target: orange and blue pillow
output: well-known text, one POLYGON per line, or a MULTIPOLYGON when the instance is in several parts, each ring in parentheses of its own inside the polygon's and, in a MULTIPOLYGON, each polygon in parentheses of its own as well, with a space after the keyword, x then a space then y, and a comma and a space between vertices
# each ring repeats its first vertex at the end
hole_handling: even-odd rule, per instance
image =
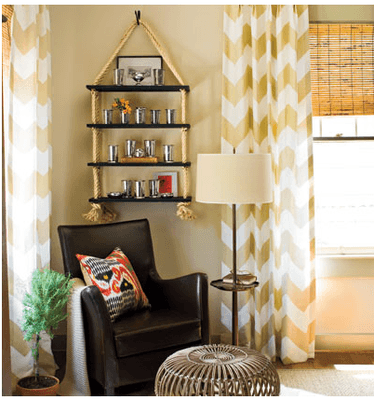
POLYGON ((150 307, 148 299, 144 292, 128 257, 117 246, 110 255, 103 259, 91 256, 76 254, 77 259, 79 260, 86 285, 94 285, 98 287, 102 294, 107 305, 110 317, 112 322, 121 315, 128 312, 150 307))

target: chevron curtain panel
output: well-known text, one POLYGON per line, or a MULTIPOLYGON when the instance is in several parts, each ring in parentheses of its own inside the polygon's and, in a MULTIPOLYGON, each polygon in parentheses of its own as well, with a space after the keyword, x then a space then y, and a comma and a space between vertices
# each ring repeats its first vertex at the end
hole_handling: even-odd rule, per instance
MULTIPOLYGON (((241 344, 251 346, 274 360, 277 356, 286 364, 305 361, 314 355, 315 328, 314 209, 313 182, 312 138, 311 119, 312 115, 308 31, 308 6, 276 5, 227 5, 224 10, 222 121, 222 153, 232 153, 235 147, 237 153, 270 153, 272 157, 273 179, 273 203, 262 205, 241 205, 237 212, 237 235, 238 269, 250 271, 258 277, 260 284, 253 294, 242 291, 239 296, 239 330, 241 344)), ((224 244, 224 258, 222 264, 222 275, 229 273, 232 265, 232 235, 231 209, 226 205, 222 212, 222 240, 224 244)), ((231 329, 231 299, 222 297, 221 312, 221 322, 226 328, 227 338, 231 329)))
MULTIPOLYGON (((7 101, 9 106, 7 131, 5 135, 6 155, 6 193, 7 239, 10 314, 12 385, 14 391, 17 380, 32 373, 33 361, 28 343, 23 340, 23 334, 20 328, 20 320, 22 316, 24 293, 30 289, 31 275, 35 269, 49 268, 50 256, 51 177, 51 75, 50 30, 48 6, 34 5, 15 5, 12 23, 9 80, 8 84, 9 94, 7 101)), ((55 366, 49 338, 46 334, 41 343, 40 365, 44 374, 55 374, 55 366)))

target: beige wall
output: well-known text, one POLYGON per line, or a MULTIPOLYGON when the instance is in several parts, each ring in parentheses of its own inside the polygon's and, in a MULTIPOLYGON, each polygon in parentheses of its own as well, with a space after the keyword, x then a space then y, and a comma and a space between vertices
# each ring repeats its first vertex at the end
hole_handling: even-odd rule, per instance
POLYGON ((325 6, 317 5, 310 5, 309 8, 309 17, 310 21, 327 22, 357 22, 368 22, 372 23, 374 20, 374 5, 323 5, 325 6))
MULTIPOLYGON (((177 70, 191 89, 188 98, 188 121, 192 126, 189 132, 189 159, 192 163, 191 172, 191 193, 194 197, 197 153, 220 151, 221 66, 222 50, 222 6, 50 6, 52 45, 53 117, 52 247, 51 264, 53 268, 61 271, 63 267, 56 227, 61 224, 87 224, 80 215, 90 210, 88 200, 93 194, 92 170, 86 164, 92 160, 92 143, 90 129, 85 127, 90 121, 90 92, 84 87, 91 83, 112 54, 122 35, 134 18, 134 9, 140 9, 142 18, 150 25, 161 42, 168 51, 177 70)), ((170 278, 198 271, 206 272, 211 280, 219 278, 221 257, 219 205, 205 205, 193 202, 192 207, 198 217, 194 222, 181 221, 175 214, 176 204, 140 204, 128 203, 114 207, 120 221, 147 217, 150 221, 157 267, 162 277, 170 278)), ((179 147, 180 131, 142 132, 132 130, 103 134, 105 144, 106 138, 122 146, 126 138, 140 139, 154 136, 159 142, 174 141, 179 147)), ((140 26, 134 32, 121 53, 125 55, 158 55, 157 51, 140 26)), ((147 179, 152 169, 120 168, 104 171, 107 180, 103 192, 120 189, 120 180, 126 177, 135 178, 142 172, 147 179)), ((150 108, 159 104, 166 106, 165 99, 179 108, 180 97, 178 93, 164 96, 134 97, 137 105, 144 105, 150 108)), ((218 291, 213 287, 210 291, 210 311, 212 332, 220 331, 218 291)), ((167 70, 166 83, 175 83, 174 77, 167 70)), ((105 148, 102 159, 107 157, 105 148)))
MULTIPOLYGON (((188 101, 188 121, 193 126, 189 132, 189 158, 192 162, 191 173, 191 195, 195 196, 196 154, 220 152, 221 63, 222 55, 222 18, 223 6, 122 6, 50 6, 52 43, 53 121, 52 244, 51 266, 61 272, 63 268, 56 227, 61 224, 87 224, 81 215, 90 209, 88 198, 92 196, 92 170, 85 165, 92 159, 91 134, 86 125, 90 120, 90 93, 84 86, 92 82, 113 51, 125 30, 134 18, 134 9, 141 9, 143 19, 148 22, 169 52, 177 69, 191 89, 188 101)), ((198 219, 191 222, 180 221, 175 215, 175 204, 124 204, 116 207, 120 221, 146 217, 150 220, 154 244, 157 267, 163 277, 169 278, 197 271, 207 272, 210 281, 219 277, 221 254, 219 206, 192 202, 192 208, 198 215, 198 219)), ((317 335, 332 335, 331 326, 332 317, 344 309, 345 303, 337 310, 327 305, 323 298, 332 290, 336 290, 338 298, 350 299, 361 292, 355 285, 355 292, 347 294, 339 279, 343 277, 361 278, 370 276, 374 260, 363 260, 357 277, 357 260, 341 260, 317 259, 318 276, 317 335)), ((310 19, 324 21, 374 20, 374 6, 316 6, 310 6, 310 19)), ((156 51, 141 28, 137 28, 122 52, 127 55, 157 55, 156 51)), ((211 333, 215 335, 226 332, 220 323, 220 297, 230 295, 210 287, 210 309, 211 333)), ((119 189, 120 181, 126 176, 137 177, 141 169, 120 169, 103 171, 106 177, 104 192, 119 189)), ((161 141, 165 140, 179 142, 179 132, 159 132, 155 133, 131 131, 133 138, 152 136, 161 141)), ((135 96, 136 101, 146 101, 149 108, 165 101, 178 107, 179 95, 171 94, 161 98, 149 96, 139 98, 135 96)), ((121 145, 130 134, 126 132, 104 133, 104 138, 121 145)), ((354 328, 335 322, 335 334, 357 333, 354 328)), ((363 292, 359 300, 361 306, 368 307, 372 304, 371 292, 363 292)), ((166 83, 174 82, 169 70, 166 83)), ((360 280, 364 287, 370 281, 360 280)), ((107 155, 103 148, 103 161, 107 155)), ((151 173, 149 168, 142 173, 151 173)))

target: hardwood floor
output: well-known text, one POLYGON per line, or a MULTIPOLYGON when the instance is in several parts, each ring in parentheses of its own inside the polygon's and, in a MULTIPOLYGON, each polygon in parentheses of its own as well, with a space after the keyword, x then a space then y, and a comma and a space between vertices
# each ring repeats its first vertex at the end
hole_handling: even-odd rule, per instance
POLYGON ((334 369, 334 364, 348 364, 352 365, 357 364, 374 364, 374 351, 360 351, 356 352, 352 351, 316 351, 315 357, 314 359, 310 359, 306 362, 288 365, 284 365, 278 358, 275 364, 277 369, 334 369))

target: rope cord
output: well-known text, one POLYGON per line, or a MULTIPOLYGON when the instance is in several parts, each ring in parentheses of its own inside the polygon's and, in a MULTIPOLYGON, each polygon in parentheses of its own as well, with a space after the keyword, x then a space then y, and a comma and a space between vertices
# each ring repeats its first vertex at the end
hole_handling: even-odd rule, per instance
POLYGON ((143 27, 154 45, 159 52, 174 75, 181 85, 185 85, 182 78, 181 78, 179 74, 174 67, 169 57, 166 52, 158 41, 156 37, 152 31, 151 30, 148 24, 142 21, 140 21, 140 25, 143 26, 143 27))
POLYGON ((98 85, 109 70, 110 67, 115 58, 126 42, 137 25, 136 21, 134 21, 123 35, 119 44, 112 55, 104 66, 101 71, 96 78, 94 82, 94 85, 98 85))
MULTIPOLYGON (((117 47, 94 81, 94 85, 99 85, 111 67, 114 60, 138 24, 136 19, 123 35, 117 47)), ((139 20, 139 24, 142 26, 152 42, 180 84, 180 85, 185 86, 184 82, 176 70, 164 48, 161 45, 147 23, 139 20)), ((103 204, 92 203, 90 212, 82 216, 90 221, 109 222, 116 218, 116 214, 103 204)), ((100 124, 100 98, 97 90, 91 90, 91 111, 93 124, 100 124)), ((93 138, 93 159, 95 163, 100 162, 101 152, 101 141, 102 137, 100 129, 92 128, 93 138)), ((191 220, 196 218, 192 211, 188 207, 191 203, 184 202, 177 205, 178 209, 177 214, 182 220, 191 220)), ((100 169, 97 167, 93 167, 94 187, 94 198, 101 198, 101 190, 100 169)), ((182 136, 181 140, 182 154, 182 162, 187 162, 187 128, 182 128, 182 136)), ((183 197, 187 198, 188 194, 189 182, 188 168, 183 167, 183 197)), ((182 99, 181 102, 181 119, 183 124, 186 123, 186 100, 187 94, 185 90, 181 90, 182 99)))

